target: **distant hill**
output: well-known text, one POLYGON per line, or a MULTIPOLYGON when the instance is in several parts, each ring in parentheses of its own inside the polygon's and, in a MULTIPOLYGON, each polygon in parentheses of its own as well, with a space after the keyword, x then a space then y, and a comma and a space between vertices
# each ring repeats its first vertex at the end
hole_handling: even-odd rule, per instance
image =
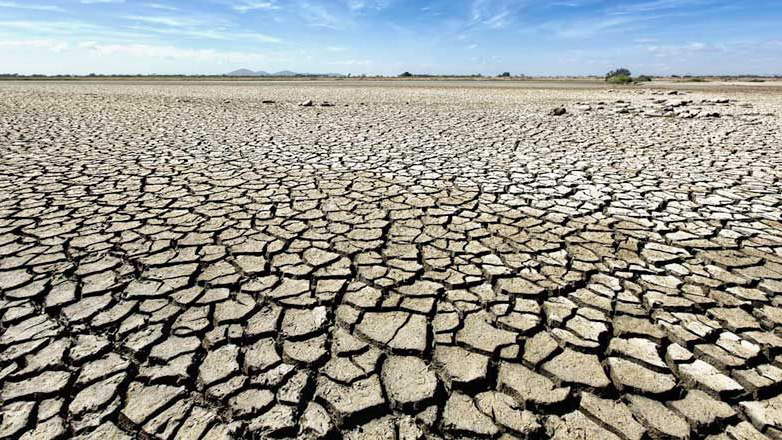
POLYGON ((249 69, 239 69, 228 73, 224 76, 251 77, 297 77, 295 76, 308 77, 314 76, 319 77, 341 77, 345 75, 337 73, 325 73, 321 74, 315 73, 299 73, 287 70, 271 73, 264 71, 253 71, 249 69))
POLYGON ((242 76, 246 77, 251 76, 270 76, 269 72, 261 71, 256 72, 248 69, 239 69, 226 74, 226 76, 242 76))

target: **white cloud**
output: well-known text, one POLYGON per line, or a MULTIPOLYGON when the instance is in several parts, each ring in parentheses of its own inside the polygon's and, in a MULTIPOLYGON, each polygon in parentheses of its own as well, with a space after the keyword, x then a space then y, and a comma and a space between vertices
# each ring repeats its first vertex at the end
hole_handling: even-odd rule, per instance
POLYGON ((700 42, 690 42, 690 43, 679 45, 648 45, 643 48, 658 57, 667 58, 693 55, 694 53, 711 52, 717 52, 724 51, 728 48, 707 44, 700 42))
POLYGON ((508 23, 508 18, 510 14, 509 11, 503 11, 483 21, 486 25, 490 28, 495 29, 505 27, 508 23))
POLYGON ((150 34, 170 35, 188 37, 200 39, 227 41, 251 41, 267 43, 278 43, 281 41, 279 38, 264 34, 252 32, 238 31, 231 31, 215 29, 201 29, 194 27, 190 28, 176 27, 167 27, 163 28, 144 26, 131 26, 131 29, 150 34))
POLYGON ((80 0, 80 3, 85 4, 109 4, 113 3, 117 4, 126 2, 124 1, 126 0, 80 0))
POLYGON ((48 39, 41 39, 37 40, 0 40, 0 48, 24 48, 45 49, 57 52, 61 52, 67 49, 68 45, 66 42, 48 39))
POLYGON ((371 10, 381 10, 390 6, 391 0, 347 0, 348 8, 352 11, 371 10))
POLYGON ((309 26, 335 30, 343 29, 345 22, 327 10, 322 4, 305 2, 301 4, 300 9, 302 17, 309 26))
POLYGON ((632 4, 622 4, 611 11, 611 13, 620 14, 645 13, 693 6, 703 4, 708 2, 708 0, 652 0, 650 1, 632 4))
POLYGON ((0 21, 0 29, 11 29, 29 31, 27 32, 54 34, 69 34, 75 32, 88 30, 93 31, 102 28, 86 23, 71 21, 41 21, 19 20, 12 20, 8 21, 0 21))
POLYGON ((326 64, 333 65, 357 66, 372 64, 372 60, 367 60, 349 59, 351 60, 335 61, 331 61, 326 64))
POLYGON ((504 0, 473 0, 469 8, 470 20, 471 25, 481 24, 491 29, 495 29, 504 28, 512 22, 520 9, 526 2, 522 1, 504 0))
POLYGON ((268 1, 244 1, 244 2, 234 5, 233 8, 235 10, 242 13, 256 10, 276 10, 281 9, 274 2, 268 1))
POLYGON ((178 9, 176 7, 164 4, 158 3, 145 3, 144 6, 155 9, 173 11, 177 11, 178 9))
POLYGON ((582 6, 590 1, 591 0, 583 1, 576 1, 571 0, 567 1, 559 1, 551 2, 550 4, 551 6, 562 7, 578 7, 582 6))
POLYGON ((356 10, 363 9, 365 6, 365 1, 363 0, 348 0, 348 7, 352 10, 356 10))
POLYGON ((151 24, 155 24, 173 27, 195 26, 203 24, 200 21, 188 18, 181 18, 162 16, 127 16, 122 17, 128 20, 137 21, 151 24))
POLYGON ((601 17, 590 19, 567 21, 561 20, 544 23, 538 27, 541 29, 553 32, 561 37, 570 38, 584 38, 599 34, 610 32, 615 32, 621 30, 626 32, 628 27, 637 26, 639 22, 649 18, 624 16, 614 16, 612 17, 601 17))
POLYGON ((12 1, 0 1, 0 8, 24 9, 27 10, 48 11, 53 12, 64 12, 64 9, 58 6, 54 5, 46 5, 24 4, 12 1))
POLYGON ((163 46, 140 44, 102 44, 94 42, 83 42, 79 44, 79 48, 88 50, 92 55, 103 56, 113 56, 117 55, 141 58, 147 58, 171 60, 186 60, 192 62, 210 62, 240 64, 261 62, 269 58, 268 55, 255 52, 221 51, 209 49, 182 48, 168 45, 163 46))
POLYGON ((327 51, 334 52, 342 52, 347 51, 347 48, 343 47, 334 46, 330 46, 325 48, 327 51))

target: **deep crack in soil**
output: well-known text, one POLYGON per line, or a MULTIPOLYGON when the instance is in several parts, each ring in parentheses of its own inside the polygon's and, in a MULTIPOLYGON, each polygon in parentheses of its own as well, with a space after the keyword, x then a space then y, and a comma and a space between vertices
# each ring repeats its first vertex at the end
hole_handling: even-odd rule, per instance
POLYGON ((782 213, 782 95, 701 90, 677 95, 643 89, 550 89, 352 84, 34 83, 0 82, 0 438, 46 439, 89 438, 219 439, 224 438, 400 438, 713 439, 782 438, 782 213), (334 107, 299 107, 304 99, 334 102, 334 107), (566 106, 564 116, 548 115, 554 106, 566 106))

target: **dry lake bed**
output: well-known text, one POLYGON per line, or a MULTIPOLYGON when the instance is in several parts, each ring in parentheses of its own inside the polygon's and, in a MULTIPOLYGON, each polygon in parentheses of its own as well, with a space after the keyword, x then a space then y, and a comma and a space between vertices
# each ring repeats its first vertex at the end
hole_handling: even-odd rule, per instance
POLYGON ((670 84, 612 89, 597 83, 333 81, 299 82, 105 81, 42 82, 0 81, 0 438, 193 439, 262 438, 449 439, 453 438, 662 439, 745 440, 782 437, 782 88, 776 84, 670 84))

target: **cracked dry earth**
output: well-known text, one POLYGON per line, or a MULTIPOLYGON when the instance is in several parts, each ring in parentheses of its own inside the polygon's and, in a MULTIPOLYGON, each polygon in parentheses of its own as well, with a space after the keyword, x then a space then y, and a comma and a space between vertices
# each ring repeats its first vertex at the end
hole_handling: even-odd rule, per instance
POLYGON ((560 118, 547 115, 552 106, 591 102, 645 104, 651 94, 642 90, 564 89, 449 85, 158 83, 0 83, 0 437, 30 439, 396 438, 733 439, 782 438, 782 132, 779 117, 782 94, 700 90, 684 95, 696 103, 722 98, 719 118, 652 118, 608 112, 569 112, 560 118), (298 107, 303 99, 334 102, 335 107, 298 107))

